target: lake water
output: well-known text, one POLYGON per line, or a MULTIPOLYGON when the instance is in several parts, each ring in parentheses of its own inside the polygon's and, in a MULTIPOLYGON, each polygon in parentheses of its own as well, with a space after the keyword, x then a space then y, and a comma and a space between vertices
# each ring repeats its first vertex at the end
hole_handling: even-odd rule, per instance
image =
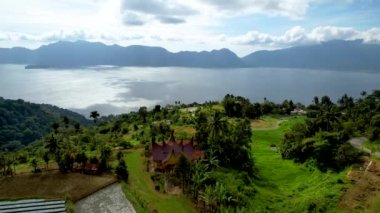
POLYGON ((314 96, 328 95, 334 100, 346 93, 355 97, 359 97, 362 90, 371 91, 375 89, 380 89, 380 73, 360 72, 348 72, 324 70, 285 69, 271 68, 218 69, 179 68, 175 67, 156 68, 134 67, 124 67, 120 68, 108 67, 99 67, 83 69, 65 69, 61 70, 47 69, 25 70, 23 65, 0 65, 0 96, 9 99, 23 99, 27 101, 38 103, 46 103, 73 110, 86 115, 93 110, 98 110, 102 115, 111 114, 117 114, 130 111, 142 106, 152 107, 157 104, 163 105, 177 101, 185 103, 197 102, 201 103, 210 100, 221 100, 227 93, 244 96, 255 102, 262 102, 264 97, 275 102, 280 102, 285 99, 291 99, 295 102, 307 104, 311 102, 314 96))

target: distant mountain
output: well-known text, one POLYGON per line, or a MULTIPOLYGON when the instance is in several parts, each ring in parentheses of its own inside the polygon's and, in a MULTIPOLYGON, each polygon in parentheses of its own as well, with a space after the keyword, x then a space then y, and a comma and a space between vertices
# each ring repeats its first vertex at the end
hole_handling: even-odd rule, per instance
POLYGON ((30 64, 26 68, 64 68, 103 65, 128 66, 147 66, 156 67, 171 66, 194 67, 238 67, 243 66, 242 60, 231 51, 227 49, 216 50, 209 52, 186 52, 172 53, 163 48, 159 47, 137 46, 139 45, 124 47, 116 45, 108 46, 101 43, 95 43, 83 41, 75 42, 59 42, 43 46, 35 50, 30 50, 22 48, 0 49, 0 63, 30 64))
POLYGON ((231 51, 227 49, 197 52, 185 51, 176 53, 170 52, 163 48, 159 47, 140 46, 136 45, 125 47, 114 45, 109 46, 102 43, 81 41, 71 42, 58 42, 43 46, 34 50, 23 48, 0 49, 0 63, 24 64, 29 65, 25 68, 75 68, 89 66, 103 65, 126 66, 142 66, 159 67, 172 66, 187 67, 220 68, 263 67, 296 68, 323 69, 362 70, 371 70, 380 71, 380 45, 374 44, 365 44, 361 40, 351 41, 346 41, 336 40, 315 45, 291 47, 291 48, 269 51, 258 51, 241 58, 231 51))
POLYGON ((40 138, 51 130, 51 124, 54 122, 60 122, 61 127, 63 127, 62 121, 64 116, 68 117, 71 125, 78 123, 83 126, 90 125, 91 121, 87 119, 83 116, 74 112, 46 104, 37 104, 26 102, 22 100, 8 100, 0 97, 0 153, 2 149, 11 150, 11 151, 22 147, 40 138))
POLYGON ((293 68, 327 69, 342 70, 375 70, 380 71, 380 45, 374 44, 364 44, 361 40, 349 41, 336 40, 334 41, 325 42, 318 45, 306 46, 301 46, 278 50, 270 51, 261 51, 255 52, 243 58, 242 59, 247 66, 256 67, 270 67, 293 68))

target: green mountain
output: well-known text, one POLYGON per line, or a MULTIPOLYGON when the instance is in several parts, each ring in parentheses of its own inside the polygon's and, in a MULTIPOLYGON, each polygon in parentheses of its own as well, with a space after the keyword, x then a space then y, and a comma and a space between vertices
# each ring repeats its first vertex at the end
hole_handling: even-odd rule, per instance
POLYGON ((50 131, 53 122, 63 122, 63 118, 67 117, 70 123, 77 123, 81 125, 88 125, 92 122, 83 116, 74 112, 54 106, 46 104, 37 104, 26 102, 20 99, 18 100, 8 100, 0 97, 0 149, 13 150, 20 148, 42 137, 42 136, 50 131))

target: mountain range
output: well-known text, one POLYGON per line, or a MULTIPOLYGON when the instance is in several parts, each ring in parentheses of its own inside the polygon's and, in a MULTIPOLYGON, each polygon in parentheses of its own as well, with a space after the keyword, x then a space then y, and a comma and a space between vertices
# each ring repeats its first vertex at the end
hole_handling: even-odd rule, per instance
POLYGON ((125 47, 117 45, 107 45, 97 42, 78 41, 74 42, 62 41, 42 46, 33 50, 19 47, 11 48, 0 48, 0 64, 27 64, 26 68, 73 68, 102 65, 129 66, 170 67, 168 66, 188 67, 217 68, 269 67, 290 68, 328 69, 349 70, 369 70, 380 71, 380 45, 363 43, 361 40, 349 41, 336 40, 313 45, 292 47, 283 49, 268 51, 258 51, 241 58, 229 49, 224 49, 198 52, 184 51, 174 53, 160 47, 154 47, 134 45, 125 47))

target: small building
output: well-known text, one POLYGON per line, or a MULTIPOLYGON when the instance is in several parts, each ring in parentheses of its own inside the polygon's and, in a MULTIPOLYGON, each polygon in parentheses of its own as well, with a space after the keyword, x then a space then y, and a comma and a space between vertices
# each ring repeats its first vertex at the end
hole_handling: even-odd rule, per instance
POLYGON ((305 110, 296 108, 297 109, 292 110, 290 113, 293 115, 306 115, 307 113, 305 110))
POLYGON ((150 171, 157 172, 169 172, 173 170, 178 158, 181 154, 185 156, 189 161, 193 161, 201 159, 203 157, 204 153, 195 146, 193 137, 189 140, 183 140, 183 139, 179 142, 175 141, 174 133, 173 131, 169 140, 170 141, 162 141, 161 143, 157 143, 153 138, 152 142, 150 164, 150 171))

